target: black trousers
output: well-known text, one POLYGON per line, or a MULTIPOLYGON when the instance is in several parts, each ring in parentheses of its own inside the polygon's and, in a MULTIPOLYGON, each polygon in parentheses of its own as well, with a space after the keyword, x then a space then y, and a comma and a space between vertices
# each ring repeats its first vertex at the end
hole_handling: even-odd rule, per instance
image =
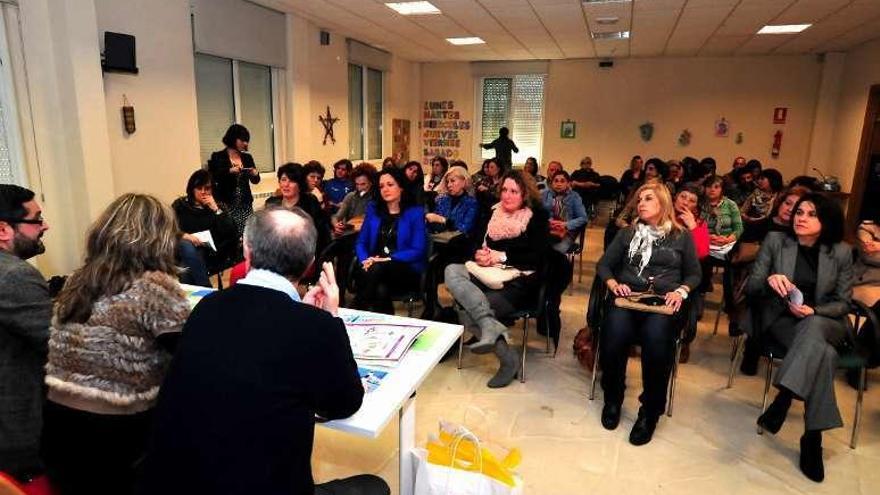
POLYGON ((621 404, 624 398, 626 370, 630 347, 635 344, 641 345, 641 355, 643 391, 639 398, 645 413, 650 416, 659 417, 665 411, 667 396, 667 386, 674 357, 674 317, 665 315, 635 311, 612 306, 609 310, 602 328, 600 347, 600 364, 602 371, 601 382, 604 392, 605 403, 621 404))
POLYGON ((137 466, 144 456, 152 416, 150 411, 131 415, 111 415, 95 414, 62 406, 51 401, 45 401, 42 452, 48 476, 60 495, 125 495, 133 492, 137 466))
POLYGON ((315 485, 314 495, 390 495, 390 489, 386 483, 381 478, 371 475, 359 475, 351 477, 335 480, 325 483, 315 485))
POLYGON ((394 314, 392 296, 418 289, 420 274, 411 269, 406 263, 391 260, 373 264, 368 270, 364 270, 358 263, 355 268, 356 295, 354 299, 354 305, 355 309, 371 311, 388 314, 394 314))

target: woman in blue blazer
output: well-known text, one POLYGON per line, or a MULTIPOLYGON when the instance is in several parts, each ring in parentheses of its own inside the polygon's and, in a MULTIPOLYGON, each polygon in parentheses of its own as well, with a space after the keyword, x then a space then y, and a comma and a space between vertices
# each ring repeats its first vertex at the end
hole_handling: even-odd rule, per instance
POLYGON ((359 264, 355 271, 356 295, 354 302, 355 308, 393 314, 392 295, 417 289, 422 272, 427 268, 427 238, 423 206, 416 206, 410 191, 405 188, 406 181, 402 171, 395 169, 382 170, 378 178, 379 198, 368 206, 356 246, 356 252, 359 264))

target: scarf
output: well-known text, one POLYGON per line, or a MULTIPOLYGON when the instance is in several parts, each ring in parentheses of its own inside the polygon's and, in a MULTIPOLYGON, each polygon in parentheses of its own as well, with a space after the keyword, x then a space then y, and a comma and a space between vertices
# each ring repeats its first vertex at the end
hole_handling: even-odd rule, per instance
POLYGON ((495 241, 506 239, 511 239, 519 236, 526 231, 527 226, 532 217, 533 213, 531 209, 527 207, 522 208, 514 212, 510 213, 505 212, 499 203, 493 207, 493 212, 487 227, 487 237, 495 241))
POLYGON ((649 262, 651 258, 653 244, 663 239, 669 231, 671 226, 667 224, 658 227, 654 227, 638 221, 634 226, 635 233, 629 245, 628 256, 629 261, 632 262, 637 254, 641 257, 638 261, 638 271, 637 275, 641 276, 642 272, 649 262))

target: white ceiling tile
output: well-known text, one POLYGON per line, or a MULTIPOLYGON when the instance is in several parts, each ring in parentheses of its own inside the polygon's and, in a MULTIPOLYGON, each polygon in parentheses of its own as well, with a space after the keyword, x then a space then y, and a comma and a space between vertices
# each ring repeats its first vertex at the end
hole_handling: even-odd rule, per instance
POLYGON ((684 5, 687 0, 635 0, 633 7, 634 12, 652 12, 659 11, 664 12, 673 11, 678 12, 684 5))
POLYGON ((760 28, 767 24, 779 14, 786 6, 778 2, 769 2, 765 5, 744 7, 741 5, 730 14, 718 28, 717 34, 726 36, 737 35, 755 34, 760 28))
POLYGON ((800 0, 787 9, 783 13, 773 20, 773 24, 792 24, 815 23, 850 3, 853 0, 800 0))
POLYGON ((795 34, 780 34, 778 35, 765 35, 752 37, 737 50, 736 54, 768 54, 788 40, 798 35, 795 34))
POLYGON ((702 47, 699 52, 700 55, 731 55, 742 45, 748 41, 752 36, 748 35, 732 36, 721 36, 717 35, 710 38, 702 47))

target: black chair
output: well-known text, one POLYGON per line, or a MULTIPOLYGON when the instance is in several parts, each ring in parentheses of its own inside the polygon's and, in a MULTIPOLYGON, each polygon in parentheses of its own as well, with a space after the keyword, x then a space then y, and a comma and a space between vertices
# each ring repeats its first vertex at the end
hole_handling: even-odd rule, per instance
MULTIPOLYGON (((574 267, 574 260, 576 256, 579 258, 578 275, 578 283, 581 283, 583 272, 583 251, 585 247, 587 227, 586 225, 580 229, 577 234, 578 241, 571 244, 565 254, 567 257, 570 264, 574 267)), ((572 269, 571 279, 569 282, 569 294, 572 294, 573 287, 574 271, 572 269)))
MULTIPOLYGON (((412 318, 415 314, 415 304, 420 302, 424 304, 427 299, 426 295, 431 283, 431 271, 428 267, 432 266, 436 258, 436 254, 433 251, 433 245, 429 237, 428 246, 428 258, 426 268, 420 275, 418 286, 415 290, 399 292, 391 295, 392 302, 400 302, 406 305, 407 309, 407 316, 412 318)), ((356 292, 355 281, 354 275, 358 262, 357 255, 352 258, 348 269, 347 292, 352 293, 356 292)), ((344 293, 341 293, 340 300, 344 302, 344 293)))
MULTIPOLYGON (((856 408, 850 443, 852 450, 856 447, 861 424, 863 397, 867 382, 867 368, 874 367, 869 361, 872 350, 864 347, 859 343, 859 339, 855 339, 855 346, 839 351, 838 368, 846 370, 856 370, 859 376, 858 383, 856 408)), ((760 335, 761 356, 767 361, 764 383, 762 403, 760 415, 766 411, 775 360, 784 360, 787 349, 769 335, 760 335)), ((853 299, 849 315, 853 321, 853 326, 856 337, 863 331, 873 331, 875 339, 878 332, 878 319, 876 314, 862 302, 853 299), (865 329, 865 323, 870 323, 869 327, 865 329)), ((753 328, 761 328, 757 311, 752 311, 752 320, 753 328)), ((738 357, 742 354, 742 338, 734 355, 738 357)), ((756 431, 759 435, 763 433, 763 429, 759 426, 756 431)), ((729 380, 728 389, 732 384, 732 380, 729 380)))
MULTIPOLYGON (((589 400, 594 400, 596 384, 599 369, 599 364, 601 349, 601 332, 608 309, 613 302, 612 297, 605 284, 597 274, 591 287, 590 297, 588 303, 587 324, 590 329, 594 342, 595 356, 590 385, 589 400)), ((672 368, 668 386, 667 416, 672 417, 680 354, 683 345, 692 341, 696 333, 696 313, 697 305, 686 302, 679 311, 683 316, 679 319, 680 324, 675 341, 675 350, 672 364, 672 368)))
MULTIPOLYGON (((547 275, 548 263, 545 263, 539 274, 541 282, 536 295, 536 302, 535 306, 518 311, 508 316, 505 320, 514 322, 519 319, 523 320, 521 363, 520 380, 523 384, 525 381, 525 371, 526 357, 528 346, 528 336, 529 320, 534 319, 538 322, 546 322, 547 301, 548 279, 547 275)), ((464 340, 464 332, 459 340, 458 361, 458 369, 462 369, 462 364, 464 340)), ((549 328, 545 328, 546 340, 546 354, 551 355, 551 338, 549 328)), ((556 357, 556 349, 552 353, 552 357, 556 357)))

